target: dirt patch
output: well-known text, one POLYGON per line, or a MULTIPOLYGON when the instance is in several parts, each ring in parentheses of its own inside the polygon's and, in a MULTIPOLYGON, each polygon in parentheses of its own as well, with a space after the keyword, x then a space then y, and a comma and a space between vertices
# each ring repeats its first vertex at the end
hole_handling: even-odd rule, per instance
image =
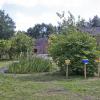
POLYGON ((77 96, 81 98, 81 100, 100 100, 100 98, 98 98, 94 96, 82 94, 76 94, 77 96))
POLYGON ((63 88, 49 88, 43 91, 41 91, 35 94, 36 95, 41 96, 48 95, 52 95, 65 94, 69 91, 63 88))
POLYGON ((52 88, 54 89, 49 89, 45 92, 50 93, 66 93, 68 91, 62 88, 52 88))
POLYGON ((7 67, 3 67, 1 68, 0 69, 0 73, 5 73, 9 70, 8 69, 7 67))
POLYGON ((100 98, 97 98, 93 96, 85 96, 84 95, 83 100, 100 100, 100 98))

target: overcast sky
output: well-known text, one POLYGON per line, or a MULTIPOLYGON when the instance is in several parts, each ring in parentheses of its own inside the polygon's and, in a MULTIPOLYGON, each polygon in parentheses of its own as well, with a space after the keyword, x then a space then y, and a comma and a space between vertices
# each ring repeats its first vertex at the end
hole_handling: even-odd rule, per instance
POLYGON ((56 14, 56 12, 60 12, 65 11, 67 13, 69 10, 76 18, 79 15, 87 20, 90 18, 88 17, 93 18, 94 15, 96 15, 100 16, 100 0, 0 0, 0 9, 6 10, 4 11, 9 14, 9 16, 13 19, 16 24, 16 30, 22 30, 26 31, 29 27, 33 27, 35 24, 44 22, 45 23, 52 23, 53 25, 57 25, 57 22, 59 19, 56 14))

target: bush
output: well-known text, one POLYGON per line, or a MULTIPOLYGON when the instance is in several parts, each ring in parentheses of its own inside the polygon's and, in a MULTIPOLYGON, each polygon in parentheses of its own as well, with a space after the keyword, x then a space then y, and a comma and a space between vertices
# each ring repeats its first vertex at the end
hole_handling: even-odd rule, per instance
POLYGON ((2 40, 4 39, 0 40, 0 58, 1 60, 5 59, 9 59, 9 53, 11 45, 11 41, 9 40, 2 40))
POLYGON ((52 66, 51 62, 49 60, 37 57, 33 56, 31 57, 24 57, 20 58, 19 62, 16 62, 10 65, 9 68, 8 72, 11 73, 26 73, 41 72, 46 72, 50 71, 50 70, 52 66))
POLYGON ((9 51, 9 55, 11 55, 15 57, 16 58, 17 56, 17 59, 20 55, 22 51, 26 56, 27 52, 31 52, 33 48, 34 43, 34 39, 33 39, 25 34, 24 32, 17 32, 17 34, 15 36, 10 39, 11 43, 11 47, 9 51))
POLYGON ((69 59, 71 60, 71 64, 69 66, 69 73, 71 74, 82 75, 83 73, 83 66, 84 66, 82 62, 82 60, 84 57, 88 59, 89 59, 89 64, 87 66, 87 74, 89 75, 93 75, 96 70, 97 70, 96 63, 94 61, 96 57, 96 55, 92 52, 96 50, 96 42, 95 38, 94 38, 91 36, 89 34, 76 31, 71 32, 73 33, 67 33, 65 36, 64 34, 52 35, 49 37, 49 52, 53 58, 60 68, 60 70, 64 75, 65 73, 65 59, 69 59))
POLYGON ((23 53, 26 54, 28 53, 26 52, 32 52, 33 47, 34 43, 34 39, 33 39, 25 34, 26 33, 20 32, 19 31, 16 35, 8 40, 2 40, 4 39, 0 40, 0 59, 13 59, 17 58, 17 60, 20 55, 22 51, 23 53))

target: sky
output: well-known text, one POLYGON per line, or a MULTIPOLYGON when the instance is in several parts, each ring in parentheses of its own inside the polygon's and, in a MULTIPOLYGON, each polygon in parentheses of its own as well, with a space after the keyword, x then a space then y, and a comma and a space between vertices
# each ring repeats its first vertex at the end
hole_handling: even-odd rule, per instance
POLYGON ((65 11, 66 15, 66 17, 68 16, 67 13, 69 10, 77 19, 78 15, 79 15, 87 20, 90 18, 93 18, 94 15, 96 15, 100 16, 100 0, 0 0, 0 8, 1 10, 5 10, 5 13, 8 13, 11 18, 12 18, 16 25, 16 30, 26 31, 29 27, 33 27, 34 25, 39 23, 41 24, 43 22, 47 24, 52 23, 50 24, 56 25, 59 20, 59 18, 56 14, 56 12, 62 13, 60 12, 65 11))

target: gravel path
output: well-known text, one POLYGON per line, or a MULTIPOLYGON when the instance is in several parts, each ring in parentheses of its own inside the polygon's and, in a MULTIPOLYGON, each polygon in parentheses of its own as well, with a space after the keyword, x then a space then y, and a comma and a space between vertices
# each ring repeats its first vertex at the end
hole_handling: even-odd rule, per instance
POLYGON ((8 68, 7 67, 3 67, 1 68, 0 69, 0 73, 3 73, 7 72, 8 68))

